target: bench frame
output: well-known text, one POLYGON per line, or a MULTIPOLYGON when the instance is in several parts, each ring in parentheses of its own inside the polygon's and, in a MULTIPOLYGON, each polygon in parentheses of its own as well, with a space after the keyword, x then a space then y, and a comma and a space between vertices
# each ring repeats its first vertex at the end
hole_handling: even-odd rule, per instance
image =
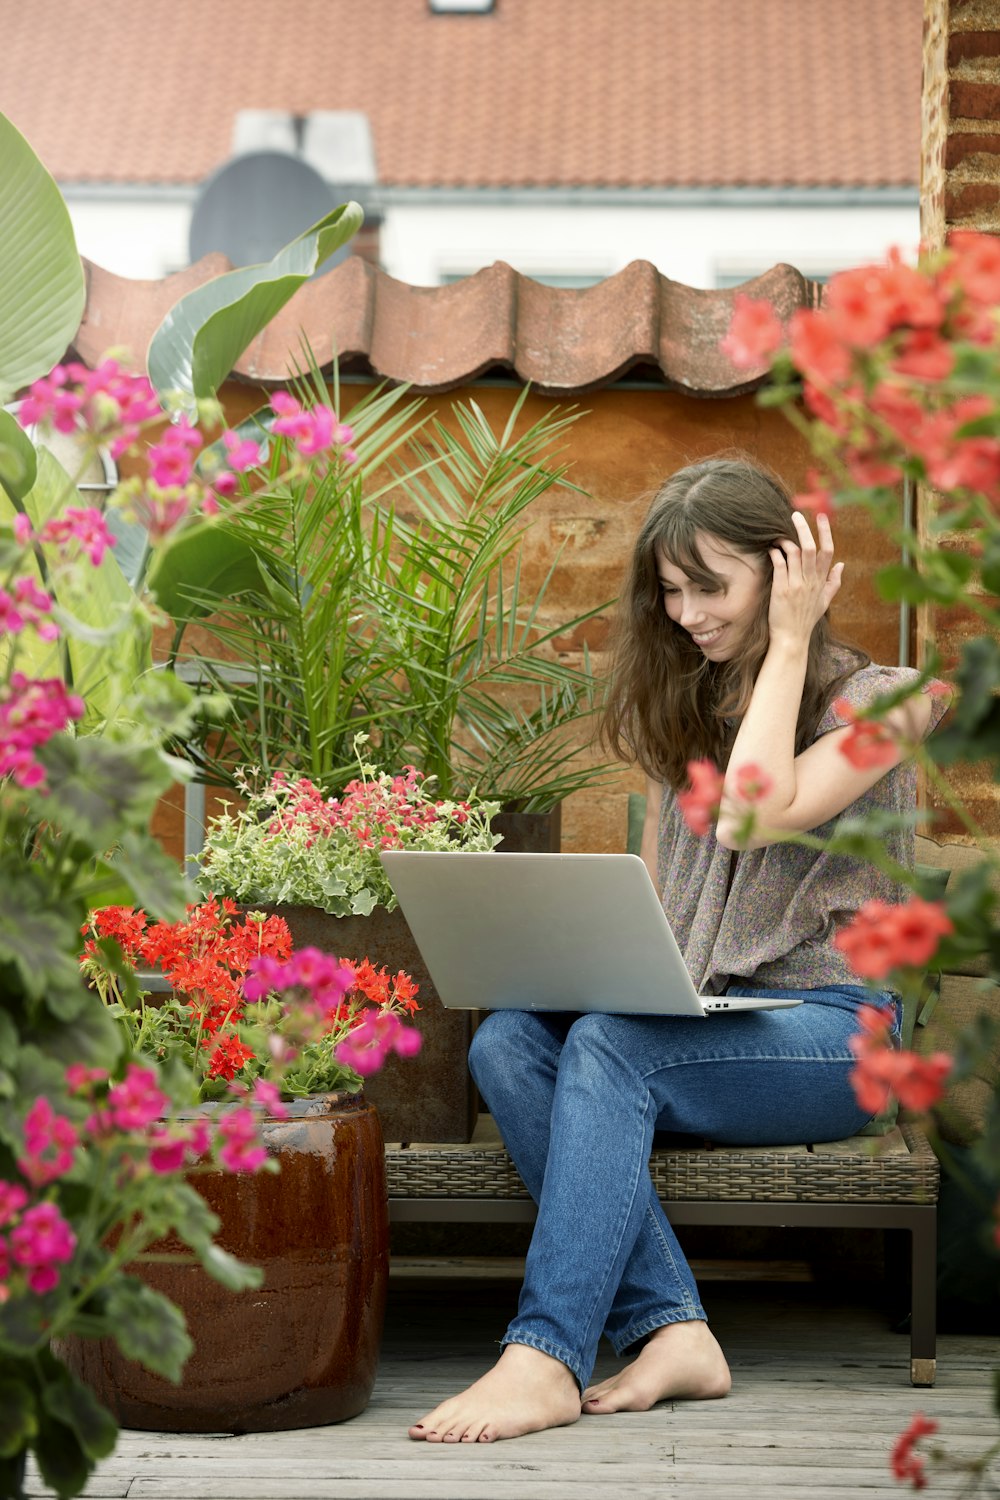
MULTIPOLYGON (((907 1126, 904 1149, 893 1157, 893 1197, 909 1196, 910 1201, 879 1201, 869 1187, 864 1199, 845 1196, 828 1201, 808 1201, 801 1196, 793 1197, 780 1169, 786 1161, 802 1162, 802 1148, 759 1150, 752 1154, 759 1169, 752 1191, 743 1188, 741 1196, 672 1197, 660 1190, 663 1208, 671 1224, 803 1228, 869 1228, 909 1232, 911 1245, 910 1381, 915 1386, 933 1386, 936 1373, 937 1164, 924 1135, 907 1126), (912 1190, 901 1179, 912 1178, 912 1190)), ((486 1117, 486 1129, 472 1146, 390 1144, 386 1147, 390 1218, 395 1223, 444 1222, 531 1223, 537 1212, 486 1117), (407 1182, 410 1164, 419 1161, 418 1179, 439 1175, 440 1189, 424 1193, 407 1182)), ((669 1180, 672 1171, 689 1169, 692 1160, 703 1162, 701 1181, 710 1185, 715 1167, 731 1192, 734 1176, 729 1166, 737 1153, 714 1149, 673 1151, 662 1147, 654 1150, 651 1165, 655 1181, 669 1180)), ((838 1172, 856 1161, 860 1187, 872 1162, 877 1169, 879 1138, 869 1140, 870 1154, 857 1151, 858 1137, 842 1157, 831 1161, 828 1145, 816 1165, 817 1190, 821 1197, 825 1163, 838 1172)))

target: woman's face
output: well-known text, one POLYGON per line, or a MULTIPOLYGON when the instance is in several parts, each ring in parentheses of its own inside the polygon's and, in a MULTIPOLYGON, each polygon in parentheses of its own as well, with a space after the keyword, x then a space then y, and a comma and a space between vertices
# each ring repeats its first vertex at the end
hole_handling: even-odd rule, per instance
POLYGON ((694 581, 678 566, 667 559, 660 547, 656 547, 656 564, 665 609, 669 618, 686 633, 709 660, 720 662, 731 660, 736 654, 756 614, 764 581, 763 570, 758 559, 738 552, 729 544, 705 532, 698 532, 695 539, 698 551, 708 569, 719 577, 719 587, 694 581))

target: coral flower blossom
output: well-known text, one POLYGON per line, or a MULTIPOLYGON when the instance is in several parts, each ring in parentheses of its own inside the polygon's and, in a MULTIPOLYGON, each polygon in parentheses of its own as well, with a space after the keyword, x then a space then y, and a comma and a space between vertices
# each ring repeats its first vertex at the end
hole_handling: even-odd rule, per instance
POLYGON ((927 1480, 924 1468, 924 1460, 914 1452, 915 1444, 923 1438, 937 1432, 939 1425, 937 1421, 926 1417, 921 1413, 916 1413, 905 1431, 898 1436, 893 1446, 890 1460, 893 1477, 900 1481, 912 1483, 914 1489, 926 1488, 927 1480))
POLYGON ((840 743, 840 752, 858 769, 894 765, 899 758, 900 752, 899 740, 890 728, 881 721, 862 719, 848 699, 837 698, 832 705, 835 713, 842 719, 847 720, 850 726, 849 732, 840 743))
POLYGON ((705 759, 688 761, 687 769, 690 780, 689 788, 677 795, 677 803, 686 824, 698 837, 705 836, 718 814, 724 783, 724 779, 712 761, 705 759))
POLYGON ((728 332, 719 346, 737 368, 758 368, 768 362, 770 358, 781 346, 784 340, 783 326, 768 301, 737 294, 734 300, 733 313, 728 332))
POLYGON ((845 955, 855 972, 864 978, 883 979, 897 967, 922 967, 934 956, 942 937, 955 931, 942 903, 932 902, 913 896, 906 903, 890 904, 876 900, 866 902, 856 913, 852 921, 838 932, 833 945, 845 955))

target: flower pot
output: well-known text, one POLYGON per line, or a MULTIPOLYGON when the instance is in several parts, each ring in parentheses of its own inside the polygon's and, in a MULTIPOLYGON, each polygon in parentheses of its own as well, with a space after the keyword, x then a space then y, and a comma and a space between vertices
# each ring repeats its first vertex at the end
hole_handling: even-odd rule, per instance
MULTIPOLYGON (((141 1263, 131 1269, 182 1309, 195 1345, 179 1387, 122 1357, 113 1341, 59 1340, 53 1351, 86 1382, 124 1428, 178 1432, 254 1432, 331 1424, 359 1414, 368 1403, 375 1380, 388 1280, 388 1216, 383 1141, 376 1109, 361 1096, 333 1094, 290 1103, 288 1120, 264 1117, 261 1134, 269 1153, 280 1163, 280 1173, 229 1174, 213 1169, 193 1180, 221 1222, 217 1244, 265 1272, 261 1288, 233 1294, 192 1261, 141 1263)), ((150 1248, 181 1253, 186 1248, 172 1236, 150 1248)))
POLYGON ((420 1008, 413 1020, 423 1039, 420 1053, 414 1058, 389 1057, 380 1072, 365 1080, 365 1097, 377 1107, 385 1141, 430 1141, 460 1143, 469 1141, 475 1124, 477 1099, 467 1062, 476 1012, 444 1009, 402 911, 377 908, 368 916, 337 917, 312 906, 276 905, 256 908, 282 916, 287 922, 295 947, 314 946, 337 957, 359 960, 366 958, 393 974, 401 969, 410 974, 418 986, 420 1008))

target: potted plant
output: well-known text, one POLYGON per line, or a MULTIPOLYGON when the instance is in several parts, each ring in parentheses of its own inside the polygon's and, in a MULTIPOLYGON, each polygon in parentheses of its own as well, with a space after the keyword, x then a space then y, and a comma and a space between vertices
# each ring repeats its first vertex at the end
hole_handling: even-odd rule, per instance
POLYGON ((522 570, 531 506, 548 490, 568 483, 557 447, 578 414, 557 409, 518 432, 527 389, 520 394, 503 433, 495 433, 475 403, 454 406, 460 437, 438 419, 429 425, 417 416, 419 402, 394 411, 402 392, 374 390, 351 406, 349 427, 337 422, 351 460, 331 463, 328 451, 312 452, 308 433, 331 424, 341 396, 336 368, 331 394, 316 367, 238 429, 248 453, 234 496, 224 501, 207 554, 194 538, 154 568, 150 579, 159 603, 175 623, 169 663, 210 692, 225 692, 233 706, 223 733, 206 730, 183 747, 207 783, 231 786, 241 763, 310 777, 327 794, 339 792, 352 774, 354 733, 366 730, 383 766, 415 764, 434 777, 444 798, 478 794, 520 812, 551 813, 565 795, 601 780, 608 768, 582 755, 580 739, 600 693, 586 653, 582 667, 561 660, 552 643, 608 608, 601 604, 570 620, 545 620, 548 590, 558 559, 529 593, 522 570))
POLYGON ((354 745, 358 774, 338 797, 325 797, 308 778, 291 779, 279 770, 269 779, 238 773, 243 805, 228 805, 208 826, 198 879, 202 888, 251 908, 281 913, 297 944, 311 944, 337 953, 367 953, 392 971, 405 970, 417 981, 421 997, 420 1029, 424 1045, 419 1059, 406 1065, 392 1057, 367 1092, 378 1107, 386 1140, 468 1141, 476 1118, 476 1096, 466 1062, 473 1012, 444 1010, 378 857, 382 848, 491 850, 499 840, 491 825, 498 806, 474 797, 462 802, 436 797, 432 781, 411 767, 394 777, 365 760, 366 736, 356 735, 354 745))
POLYGON ((388 1277, 388 1228, 383 1143, 377 1114, 361 1093, 363 1079, 377 1071, 387 1053, 413 1057, 422 1038, 405 1020, 416 1007, 416 987, 410 976, 327 956, 312 948, 293 949, 291 935, 281 916, 238 912, 234 902, 208 897, 176 922, 151 922, 141 909, 116 906, 91 912, 82 965, 120 1031, 128 1057, 156 1063, 178 1099, 187 1100, 192 1128, 204 1128, 226 1099, 249 1097, 265 1108, 258 1154, 272 1169, 234 1186, 224 1174, 199 1161, 198 1192, 219 1221, 219 1245, 259 1272, 261 1294, 240 1302, 183 1257, 175 1235, 157 1242, 140 1273, 144 1283, 181 1310, 196 1338, 180 1385, 123 1358, 110 1341, 61 1345, 61 1354, 123 1425, 143 1429, 183 1431, 257 1431, 326 1424, 358 1414, 368 1402, 376 1373, 388 1277), (169 993, 155 996, 135 984, 137 974, 152 967, 161 972, 169 993), (240 1358, 233 1360, 234 1329, 238 1329, 240 1358))

